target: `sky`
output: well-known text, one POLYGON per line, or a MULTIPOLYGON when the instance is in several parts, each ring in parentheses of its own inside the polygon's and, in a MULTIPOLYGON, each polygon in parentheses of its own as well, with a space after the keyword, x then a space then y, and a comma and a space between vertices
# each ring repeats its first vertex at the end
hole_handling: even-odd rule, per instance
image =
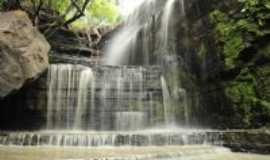
POLYGON ((136 7, 144 1, 146 0, 118 0, 119 5, 121 14, 124 16, 126 16, 130 14, 136 7))

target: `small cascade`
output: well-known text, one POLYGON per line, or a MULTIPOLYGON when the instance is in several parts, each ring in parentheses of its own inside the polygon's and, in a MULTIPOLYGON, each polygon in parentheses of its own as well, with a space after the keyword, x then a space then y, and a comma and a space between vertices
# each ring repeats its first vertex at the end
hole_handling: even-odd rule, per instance
POLYGON ((93 147, 116 146, 156 146, 179 145, 192 145, 209 144, 222 145, 221 138, 223 134, 222 132, 206 131, 165 131, 151 130, 127 132, 128 131, 118 132, 86 132, 68 131, 55 131, 31 132, 8 132, 0 134, 0 145, 7 145, 30 146, 82 146, 93 147))

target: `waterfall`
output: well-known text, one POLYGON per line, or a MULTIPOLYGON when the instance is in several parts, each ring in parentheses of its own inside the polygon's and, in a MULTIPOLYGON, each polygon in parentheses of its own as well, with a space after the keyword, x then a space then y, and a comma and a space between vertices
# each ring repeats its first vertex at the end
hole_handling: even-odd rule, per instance
POLYGON ((145 0, 143 1, 139 1, 141 2, 134 11, 130 14, 120 30, 112 40, 106 50, 104 61, 104 64, 109 65, 116 65, 127 64, 127 63, 130 57, 131 59, 133 55, 132 53, 136 52, 136 46, 138 39, 138 34, 141 29, 146 25, 148 20, 154 13, 153 9, 154 7, 155 1, 153 0, 145 0))
POLYGON ((107 128, 109 124, 111 119, 110 120, 108 113, 107 115, 107 110, 109 110, 110 101, 105 100, 108 99, 112 98, 111 97, 110 91, 112 88, 113 87, 111 81, 112 83, 112 76, 109 72, 109 74, 105 74, 101 79, 103 86, 101 86, 101 91, 99 96, 101 100, 101 106, 100 120, 100 124, 101 130, 105 130, 107 128))
MULTIPOLYGON (((174 115, 179 114, 177 113, 172 114, 174 112, 178 112, 177 108, 181 106, 184 112, 182 115, 184 119, 188 119, 187 104, 186 97, 183 101, 179 102, 178 88, 183 89, 180 84, 180 73, 176 71, 179 66, 177 58, 175 39, 175 22, 172 17, 176 13, 176 9, 180 9, 180 18, 185 16, 185 0, 168 0, 164 1, 156 0, 145 0, 134 9, 134 11, 129 14, 127 19, 116 35, 112 39, 105 53, 104 63, 108 65, 128 65, 139 64, 143 66, 158 65, 163 69, 163 77, 161 81, 162 83, 163 95, 164 113, 166 124, 176 122, 174 115), (176 4, 179 4, 179 8, 176 8, 176 4), (157 7, 159 11, 152 8, 157 7), (158 8, 157 6, 163 6, 162 8, 158 8), (160 23, 155 22, 160 20, 160 23), (170 90, 164 88, 171 88, 170 90), (165 82, 171 82, 168 84, 165 82), (171 115, 166 115, 170 113, 171 115)), ((142 98, 139 94, 138 100, 142 107, 142 98)), ((143 86, 138 86, 141 91, 143 86)))
POLYGON ((75 72, 73 72, 73 66, 69 64, 64 64, 66 65, 51 65, 49 69, 48 76, 48 82, 47 103, 47 129, 62 128, 62 127, 67 128, 71 128, 72 120, 74 100, 71 95, 75 94, 74 93, 74 88, 76 88, 76 84, 75 84, 77 77, 75 72), (65 97, 71 97, 69 98, 63 98, 65 97))
MULTIPOLYGON (((102 62, 107 65, 125 65, 136 64, 149 65, 156 62, 151 62, 159 58, 160 55, 155 54, 157 53, 166 54, 168 53, 173 54, 168 50, 170 46, 176 47, 172 43, 176 43, 171 41, 170 40, 170 36, 176 36, 171 25, 172 21, 172 15, 175 10, 175 5, 178 0, 169 0, 165 1, 157 0, 143 0, 145 1, 140 1, 141 3, 137 5, 133 12, 129 14, 127 19, 119 29, 119 30, 111 40, 108 46, 105 51, 105 56, 102 62), (161 23, 157 23, 156 21, 161 21, 161 23), (159 36, 154 34, 158 33, 159 36)), ((184 0, 180 0, 180 4, 181 16, 185 15, 185 8, 184 0)))
POLYGON ((168 46, 170 29, 169 27, 172 13, 174 8, 174 4, 176 0, 167 0, 167 2, 165 6, 163 15, 162 16, 161 29, 160 33, 161 31, 161 38, 160 36, 161 42, 161 47, 164 47, 164 49, 167 49, 168 46))
POLYGON ((146 116, 144 112, 116 112, 115 117, 116 118, 115 125, 117 130, 121 131, 130 130, 134 130, 143 129, 146 122, 145 116, 146 118, 146 116))
POLYGON ((187 102, 187 94, 185 89, 181 88, 179 90, 181 98, 182 103, 181 103, 184 111, 184 115, 185 125, 188 126, 189 126, 190 122, 189 110, 187 102))
POLYGON ((161 83, 152 83, 160 78, 161 72, 155 67, 143 68, 145 67, 128 67, 124 66, 120 67, 98 66, 89 67, 85 66, 68 64, 53 64, 49 69, 48 74, 47 109, 47 113, 46 117, 47 121, 47 129, 52 130, 52 129, 101 130, 123 130, 124 128, 132 130, 144 129, 150 125, 154 126, 157 124, 156 117, 153 113, 158 111, 163 98, 159 97, 161 90, 161 83), (149 95, 153 96, 149 100, 149 95))
POLYGON ((172 99, 170 95, 170 93, 165 79, 162 75, 161 80, 162 89, 163 99, 164 115, 165 123, 166 125, 170 125, 175 123, 175 119, 173 114, 171 113, 175 113, 172 110, 172 105, 171 103, 172 99))
POLYGON ((164 68, 163 72, 162 81, 163 96, 164 102, 164 108, 166 112, 170 119, 165 122, 172 124, 177 124, 176 115, 180 115, 184 118, 181 118, 183 122, 181 124, 189 125, 190 118, 189 116, 188 99, 186 91, 181 84, 181 80, 180 76, 181 74, 179 70, 180 68, 180 63, 177 59, 179 53, 176 53, 175 35, 176 33, 175 27, 175 23, 173 18, 177 8, 175 7, 178 2, 180 6, 180 12, 179 16, 185 24, 184 20, 186 15, 185 10, 185 0, 167 0, 162 16, 161 22, 160 35, 160 41, 161 43, 159 48, 162 52, 162 57, 160 65, 164 68))
POLYGON ((52 128, 52 124, 53 120, 52 122, 53 106, 53 97, 54 89, 53 91, 54 82, 57 82, 54 80, 56 77, 56 71, 57 71, 52 65, 49 69, 50 71, 48 73, 48 84, 47 101, 47 112, 46 119, 47 125, 47 129, 52 128))
MULTIPOLYGON (((83 122, 82 121, 84 116, 83 113, 86 113, 88 105, 87 106, 88 97, 88 93, 89 83, 93 82, 94 78, 94 75, 91 69, 86 69, 82 71, 80 76, 79 85, 78 97, 78 101, 76 109, 75 119, 74 126, 75 129, 81 129, 82 127, 83 122)), ((91 107, 94 107, 95 104, 91 104, 94 105, 91 107)), ((93 94, 95 93, 90 93, 93 94)))
MULTIPOLYGON (((184 111, 181 114, 185 120, 185 124, 188 124, 190 118, 189 116, 186 91, 180 86, 179 71, 175 72, 179 66, 176 59, 174 34, 174 19, 171 18, 176 11, 176 3, 180 6, 180 16, 185 16, 185 4, 184 0, 143 0, 137 3, 128 16, 126 20, 112 39, 106 49, 104 60, 104 64, 115 66, 112 70, 108 69, 102 69, 102 74, 97 71, 92 70, 92 72, 97 72, 95 77, 91 75, 91 69, 86 69, 74 75, 70 69, 68 78, 58 76, 57 80, 52 80, 51 85, 54 86, 56 82, 58 87, 57 91, 49 91, 48 112, 48 117, 54 117, 61 123, 61 116, 56 117, 52 116, 52 107, 55 103, 58 113, 66 100, 60 97, 67 95, 77 95, 77 98, 70 98, 74 100, 65 103, 69 106, 73 105, 73 110, 76 114, 72 116, 72 112, 68 112, 69 117, 68 126, 72 124, 74 128, 83 128, 79 125, 85 125, 94 129, 109 130, 123 128, 115 125, 115 122, 124 119, 125 115, 129 114, 131 119, 135 119, 134 117, 140 113, 147 115, 147 123, 144 119, 144 127, 150 124, 154 126, 157 122, 167 124, 167 125, 176 123, 176 116, 181 115, 177 112, 184 111), (146 79, 144 72, 144 66, 157 65, 163 70, 163 76, 158 78, 162 92, 163 114, 165 122, 161 122, 162 117, 157 118, 158 113, 156 112, 158 104, 154 95, 145 89, 146 79), (133 68, 128 68, 123 65, 135 64, 137 60, 141 61, 139 67, 138 65, 133 68), (64 88, 66 83, 62 83, 62 81, 69 80, 66 94, 59 88, 64 88), (78 91, 74 93, 69 87, 75 86, 78 87, 78 91), (78 79, 76 83, 71 83, 70 78, 78 79), (156 23, 157 19, 161 23, 156 23), (55 93, 57 98, 53 98, 55 93), (135 113, 132 116, 131 112, 135 113)), ((51 126, 52 120, 48 118, 48 125, 51 126)), ((128 5, 123 0, 119 5, 128 5)), ((61 68, 57 71, 51 71, 62 74, 61 68)))
MULTIPOLYGON (((25 156, 29 159, 40 159, 44 158, 51 159, 58 159, 121 160, 180 159, 217 159, 207 155, 219 152, 223 154, 231 153, 228 150, 220 147, 209 146, 205 144, 224 146, 241 147, 243 142, 237 142, 239 136, 253 137, 255 133, 236 130, 230 131, 202 130, 181 128, 179 120, 183 121, 188 126, 190 122, 190 116, 191 110, 188 105, 188 93, 181 85, 180 67, 178 59, 180 54, 176 53, 176 45, 175 36, 179 34, 174 31, 175 23, 172 18, 176 11, 176 7, 180 8, 179 16, 185 16, 185 0, 140 0, 132 3, 140 3, 129 16, 127 20, 113 39, 111 44, 107 49, 107 53, 104 61, 105 65, 95 65, 81 62, 85 65, 71 64, 54 64, 50 65, 47 76, 41 77, 41 82, 47 81, 47 88, 43 85, 33 89, 41 89, 42 94, 47 91, 46 102, 44 96, 29 101, 38 101, 37 105, 33 102, 29 102, 32 113, 43 118, 38 119, 38 123, 43 123, 43 119, 46 119, 46 126, 45 130, 29 132, 24 131, 20 132, 0 131, 0 155, 4 155, 2 159, 10 159, 2 151, 14 154, 15 159, 26 159, 19 154, 32 153, 25 156), (157 3, 165 4, 161 5, 161 9, 156 7, 157 3), (142 63, 136 64, 137 60, 142 63), (192 145, 183 147, 181 145, 192 145), (179 3, 180 7, 175 4, 179 3), (14 152, 17 148, 19 151, 14 152)), ((249 148, 252 144, 244 146, 249 148)), ((17 112, 11 114, 19 115, 17 112)))
POLYGON ((84 63, 84 65, 70 64, 51 64, 48 71, 47 82, 47 103, 39 103, 38 109, 47 109, 42 118, 46 117, 46 130, 33 132, 0 132, 0 145, 32 146, 49 149, 56 153, 58 149, 68 149, 74 152, 63 152, 58 155, 69 154, 68 159, 75 159, 76 155, 83 156, 87 153, 88 159, 128 159, 143 159, 196 159, 195 152, 199 155, 214 152, 219 149, 212 147, 201 147, 206 144, 227 145, 223 141, 228 133, 219 131, 188 129, 181 129, 178 122, 181 118, 188 127, 190 123, 190 110, 188 106, 188 95, 186 91, 181 85, 178 56, 176 49, 175 32, 174 28, 176 23, 172 17, 176 12, 176 4, 180 4, 179 16, 185 16, 185 0, 139 0, 137 7, 128 16, 127 20, 113 38, 107 49, 103 65, 96 65, 84 63), (180 151, 180 145, 201 145, 197 149, 188 151, 184 148, 180 151), (129 151, 133 157, 119 157, 129 151), (82 155, 76 152, 82 149, 88 149, 82 155), (140 149, 139 154, 133 153, 136 149, 140 149), (151 149, 157 152, 153 157, 151 149), (96 154, 103 158, 95 158, 96 154), (139 66, 135 61, 140 61, 139 66), (47 146, 59 146, 54 148, 47 146), (117 154, 112 152, 118 150, 117 154))
MULTIPOLYGON (((90 128, 97 128, 96 125, 95 121, 96 109, 96 103, 95 98, 96 100, 96 80, 94 76, 92 76, 91 83, 91 106, 90 111, 91 109, 90 118, 90 128)), ((94 75, 93 72, 92 74, 94 75)))
MULTIPOLYGON (((56 64, 50 66, 48 73, 49 81, 48 79, 47 106, 47 129, 73 129, 71 128, 81 129, 83 114, 87 109, 89 105, 88 100, 88 93, 89 95, 88 89, 91 82, 92 88, 95 89, 94 84, 94 76, 91 68, 69 64, 56 64)), ((94 92, 92 89, 91 98, 92 96, 91 102, 91 106, 93 109, 95 105, 94 102, 94 92)))
POLYGON ((186 16, 186 12, 185 9, 186 11, 185 6, 185 0, 179 0, 180 2, 180 7, 182 16, 186 16))

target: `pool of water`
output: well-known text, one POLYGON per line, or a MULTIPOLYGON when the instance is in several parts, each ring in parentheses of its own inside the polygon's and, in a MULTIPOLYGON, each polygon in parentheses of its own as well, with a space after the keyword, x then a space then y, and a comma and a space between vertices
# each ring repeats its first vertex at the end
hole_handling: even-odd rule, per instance
POLYGON ((261 155, 241 153, 233 153, 228 149, 220 147, 211 146, 205 145, 195 145, 191 146, 172 146, 150 147, 88 147, 49 147, 45 146, 37 147, 28 147, 6 146, 0 146, 0 160, 160 160, 215 160, 270 160, 270 155, 261 155))

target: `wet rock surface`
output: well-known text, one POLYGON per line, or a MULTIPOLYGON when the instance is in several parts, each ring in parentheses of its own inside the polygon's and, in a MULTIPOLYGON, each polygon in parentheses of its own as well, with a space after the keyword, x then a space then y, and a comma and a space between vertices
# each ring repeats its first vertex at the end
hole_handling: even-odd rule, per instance
POLYGON ((265 154, 270 154, 270 131, 268 130, 250 130, 244 131, 236 131, 228 132, 224 132, 221 137, 222 137, 224 143, 223 145, 232 149, 232 151, 239 152, 247 152, 265 154))

